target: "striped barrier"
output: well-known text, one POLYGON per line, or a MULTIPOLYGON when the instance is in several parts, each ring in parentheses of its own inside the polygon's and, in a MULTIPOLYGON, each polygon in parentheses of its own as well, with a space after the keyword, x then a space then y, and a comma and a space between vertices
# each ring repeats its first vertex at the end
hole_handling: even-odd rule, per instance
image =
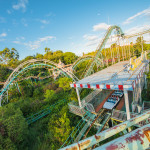
POLYGON ((143 74, 146 70, 147 65, 145 65, 141 70, 134 81, 133 80, 132 84, 124 85, 110 84, 103 84, 105 83, 101 84, 75 84, 77 83, 73 84, 70 84, 70 86, 76 88, 76 87, 81 88, 85 88, 100 89, 104 89, 119 90, 124 90, 133 91, 136 86, 136 85, 139 81, 139 80, 143 74))

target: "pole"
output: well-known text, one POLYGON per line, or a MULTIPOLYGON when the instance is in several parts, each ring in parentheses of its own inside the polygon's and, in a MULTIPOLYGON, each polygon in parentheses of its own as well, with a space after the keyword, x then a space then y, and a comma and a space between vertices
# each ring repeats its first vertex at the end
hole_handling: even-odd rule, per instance
POLYGON ((80 108, 82 107, 80 97, 79 91, 77 87, 76 86, 76 91, 77 95, 80 108))
POLYGON ((145 83, 145 89, 147 89, 147 75, 145 73, 144 77, 145 83))
POLYGON ((142 102, 141 93, 141 79, 139 79, 139 88, 138 93, 140 101, 140 104, 142 102))
POLYGON ((141 40, 142 52, 143 54, 143 37, 141 35, 141 40))
POLYGON ((7 104, 8 102, 8 89, 7 91, 7 104))
POLYGON ((130 110, 129 105, 128 92, 127 90, 124 90, 124 94, 125 102, 127 117, 127 120, 131 119, 130 118, 130 110))

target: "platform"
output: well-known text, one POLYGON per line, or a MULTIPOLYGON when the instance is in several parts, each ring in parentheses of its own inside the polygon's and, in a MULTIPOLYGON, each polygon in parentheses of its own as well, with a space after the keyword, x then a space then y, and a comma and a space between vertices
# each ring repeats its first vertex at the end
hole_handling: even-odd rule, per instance
POLYGON ((134 71, 128 69, 129 67, 129 61, 124 61, 115 64, 107 68, 93 74, 83 79, 78 81, 75 83, 71 84, 71 87, 87 88, 98 89, 105 89, 118 90, 122 90, 133 91, 138 81, 145 71, 148 63, 148 61, 145 61, 140 64, 134 71))

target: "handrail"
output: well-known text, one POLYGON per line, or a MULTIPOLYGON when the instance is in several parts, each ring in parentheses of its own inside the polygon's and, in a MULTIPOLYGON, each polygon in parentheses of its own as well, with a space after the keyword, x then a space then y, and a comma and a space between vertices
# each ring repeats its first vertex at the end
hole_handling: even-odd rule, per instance
POLYGON ((82 140, 77 143, 75 143, 66 147, 65 147, 60 150, 65 150, 78 149, 76 150, 83 149, 81 150, 91 147, 96 144, 110 137, 111 137, 116 134, 136 124, 144 120, 149 118, 150 116, 150 111, 149 111, 145 113, 137 116, 120 124, 106 130, 92 136, 86 139, 82 140))
POLYGON ((97 95, 102 91, 100 90, 95 90, 89 94, 84 98, 83 98, 81 102, 84 106, 84 103, 88 103, 97 95))

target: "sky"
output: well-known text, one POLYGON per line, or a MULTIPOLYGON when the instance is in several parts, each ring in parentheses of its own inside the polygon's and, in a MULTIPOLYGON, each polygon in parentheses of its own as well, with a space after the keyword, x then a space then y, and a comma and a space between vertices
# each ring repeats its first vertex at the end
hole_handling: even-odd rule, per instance
POLYGON ((111 25, 116 25, 120 26, 124 33, 129 34, 142 31, 146 29, 150 28, 150 0, 0 0, 0 51, 7 47, 11 49, 12 47, 18 50, 21 60, 27 56, 35 55, 38 53, 45 54, 44 47, 49 47, 52 51, 61 50, 65 52, 69 51, 74 53, 77 55, 82 55, 83 51, 85 53, 95 50, 107 29, 111 25))

